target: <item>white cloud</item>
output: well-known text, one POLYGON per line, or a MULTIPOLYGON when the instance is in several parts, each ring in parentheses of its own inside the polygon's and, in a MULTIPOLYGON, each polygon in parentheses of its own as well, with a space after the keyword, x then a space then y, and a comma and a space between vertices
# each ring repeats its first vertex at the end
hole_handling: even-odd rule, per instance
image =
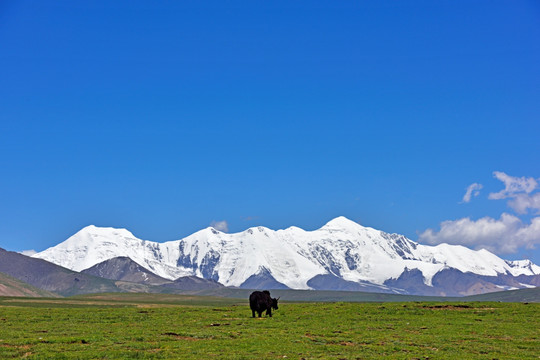
POLYGON ((508 201, 508 205, 513 209, 519 214, 526 214, 529 209, 537 210, 537 212, 540 212, 540 193, 536 193, 532 195, 524 194, 519 194, 513 197, 512 199, 508 201))
POLYGON ((473 183, 467 187, 465 195, 463 196, 462 203, 466 203, 470 202, 472 196, 474 196, 475 197, 479 195, 481 189, 483 188, 482 184, 477 183, 473 183))
POLYGON ((535 245, 540 244, 540 217, 533 218, 530 224, 524 224, 518 217, 504 212, 498 220, 490 217, 485 217, 475 221, 467 218, 445 221, 440 224, 440 231, 435 231, 432 229, 428 229, 419 235, 420 242, 424 242, 433 245, 443 243, 472 247, 477 249, 484 248, 496 253, 515 253, 518 248, 522 248, 533 249, 535 245))
POLYGON ((224 221, 212 221, 210 225, 210 226, 219 231, 226 232, 230 231, 229 230, 227 221, 223 220, 224 221))
MULTIPOLYGON (((519 249, 532 249, 540 243, 540 217, 533 217, 529 224, 515 215, 504 213, 497 219, 485 217, 473 221, 468 217, 455 220, 444 221, 440 223, 440 229, 427 229, 419 235, 419 241, 434 245, 444 243, 465 246, 478 249, 483 248, 499 254, 515 253, 519 249)), ((540 215, 540 192, 537 191, 540 179, 536 179, 532 177, 515 177, 499 171, 494 171, 493 176, 504 184, 504 189, 498 192, 492 192, 487 197, 492 200, 506 200, 508 206, 514 210, 518 215, 527 213, 529 209, 536 210, 540 215)), ((479 191, 484 187, 480 184, 474 183, 468 186, 461 202, 468 203, 474 197, 479 195, 479 191)))
POLYGON ((531 177, 516 177, 510 176, 502 172, 496 172, 493 173, 495 177, 505 184, 505 189, 502 190, 496 193, 490 193, 488 198, 494 200, 505 199, 509 199, 507 204, 518 214, 526 214, 529 208, 540 212, 540 193, 531 194, 534 190, 538 188, 538 184, 537 180, 531 177))
POLYGON ((37 251, 33 250, 24 250, 19 253, 26 256, 31 256, 37 253, 37 251))
POLYGON ((496 200, 499 199, 504 199, 510 197, 514 197, 518 193, 530 193, 537 188, 538 184, 534 178, 530 177, 529 178, 523 177, 516 177, 510 176, 503 172, 495 171, 493 174, 495 178, 501 181, 505 184, 505 189, 502 190, 496 193, 490 193, 488 197, 490 199, 496 200))

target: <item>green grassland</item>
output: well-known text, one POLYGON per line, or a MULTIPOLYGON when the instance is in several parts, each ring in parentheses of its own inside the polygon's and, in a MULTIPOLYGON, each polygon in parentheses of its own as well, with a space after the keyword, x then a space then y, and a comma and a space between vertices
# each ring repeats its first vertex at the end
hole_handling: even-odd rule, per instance
POLYGON ((167 358, 190 359, 487 359, 540 359, 540 304, 484 302, 439 302, 357 303, 350 302, 306 303, 283 302, 272 318, 252 318, 246 299, 150 294, 101 294, 60 299, 46 298, 0 298, 0 358, 57 359, 160 359, 167 358))

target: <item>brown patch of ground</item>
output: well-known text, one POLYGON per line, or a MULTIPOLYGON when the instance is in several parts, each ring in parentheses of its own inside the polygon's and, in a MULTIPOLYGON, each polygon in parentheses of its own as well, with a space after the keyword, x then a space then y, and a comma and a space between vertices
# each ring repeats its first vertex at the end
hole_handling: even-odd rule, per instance
POLYGON ((24 350, 30 349, 30 345, 18 345, 4 344, 0 344, 0 347, 9 348, 26 349, 24 350))
POLYGON ((162 335, 167 336, 171 336, 175 338, 175 339, 189 341, 196 341, 207 340, 212 339, 212 337, 206 338, 202 338, 190 336, 181 335, 173 332, 167 332, 162 334, 162 335))
POLYGON ((427 305, 423 306, 424 308, 433 309, 444 309, 457 310, 461 310, 465 309, 474 308, 470 305, 462 304, 452 305, 444 304, 442 305, 427 305))

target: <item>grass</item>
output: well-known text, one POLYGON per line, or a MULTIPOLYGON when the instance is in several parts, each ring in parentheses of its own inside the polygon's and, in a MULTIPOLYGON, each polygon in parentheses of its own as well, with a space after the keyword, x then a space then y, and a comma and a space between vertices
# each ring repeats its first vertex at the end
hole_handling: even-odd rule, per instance
POLYGON ((283 303, 272 318, 252 318, 246 300, 150 294, 109 294, 61 299, 40 299, 0 298, 0 358, 59 359, 138 359, 158 359, 171 358, 194 359, 385 359, 540 359, 540 304, 458 302, 356 303, 283 303))

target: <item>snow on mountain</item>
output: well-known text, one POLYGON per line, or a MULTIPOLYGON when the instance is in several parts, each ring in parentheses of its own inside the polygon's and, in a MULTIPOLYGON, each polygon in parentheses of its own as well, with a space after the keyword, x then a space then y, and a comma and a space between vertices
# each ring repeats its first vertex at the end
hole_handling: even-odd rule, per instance
POLYGON ((176 267, 176 260, 179 256, 178 247, 168 243, 160 243, 142 240, 135 237, 132 233, 125 229, 103 228, 91 225, 84 228, 63 242, 42 252, 36 254, 32 257, 40 258, 75 271, 81 271, 104 261, 124 255, 157 275, 170 279, 191 275, 191 272, 176 267))
POLYGON ((318 275, 331 275, 346 281, 365 282, 382 285, 389 279, 397 279, 405 271, 416 269, 422 273, 424 283, 430 287, 433 276, 445 269, 456 269, 463 273, 472 273, 483 276, 509 275, 513 276, 524 275, 530 276, 540 274, 540 267, 528 261, 506 261, 485 250, 475 251, 464 247, 445 244, 430 246, 419 244, 399 234, 390 234, 371 228, 362 226, 344 217, 337 217, 318 230, 308 231, 295 227, 276 231, 263 227, 254 227, 238 233, 227 234, 210 227, 199 231, 181 240, 159 243, 139 239, 125 229, 86 227, 65 241, 33 256, 78 271, 83 270, 103 261, 124 255, 163 278, 174 279, 183 276, 196 276, 215 280, 227 286, 240 286, 248 279, 259 275, 276 281, 294 289, 309 289, 308 281, 318 275))

